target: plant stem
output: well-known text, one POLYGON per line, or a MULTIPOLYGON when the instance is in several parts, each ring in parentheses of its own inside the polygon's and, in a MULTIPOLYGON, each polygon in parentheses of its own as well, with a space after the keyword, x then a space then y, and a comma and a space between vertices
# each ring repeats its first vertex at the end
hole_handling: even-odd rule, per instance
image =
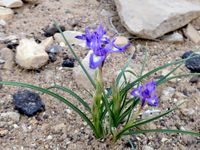
POLYGON ((101 117, 103 112, 102 97, 103 89, 104 91, 103 84, 102 71, 102 67, 99 67, 98 72, 96 78, 96 90, 95 94, 93 98, 93 102, 92 115, 93 121, 95 128, 96 132, 96 136, 97 138, 101 138, 104 134, 102 123, 101 117))

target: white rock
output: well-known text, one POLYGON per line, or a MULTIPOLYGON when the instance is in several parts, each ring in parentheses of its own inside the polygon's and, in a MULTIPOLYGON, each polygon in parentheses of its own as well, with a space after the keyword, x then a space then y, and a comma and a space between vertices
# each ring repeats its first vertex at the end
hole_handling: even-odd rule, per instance
POLYGON ((121 36, 117 36, 116 39, 115 44, 118 46, 123 46, 129 43, 129 41, 127 37, 121 36))
POLYGON ((168 32, 173 31, 188 24, 190 21, 200 16, 200 5, 197 5, 191 2, 189 2, 185 0, 125 0, 115 0, 119 14, 122 24, 126 27, 129 32, 143 38, 150 39, 154 39, 163 35, 168 32))
POLYGON ((146 145, 142 147, 142 150, 153 150, 155 149, 147 145, 146 145))
POLYGON ((0 0, 0 6, 4 6, 10 8, 14 8, 21 7, 23 4, 24 3, 20 0, 0 0))
POLYGON ((10 121, 19 122, 20 118, 20 114, 15 112, 5 112, 7 113, 2 113, 1 112, 0 117, 1 122, 3 120, 10 121))
MULTIPOLYGON (((85 45, 85 41, 75 38, 75 36, 80 35, 84 34, 83 33, 75 31, 64 31, 63 33, 67 40, 68 40, 69 44, 74 45, 72 44, 82 46, 84 47, 85 45)), ((65 42, 61 34, 60 33, 56 33, 54 36, 56 42, 59 43, 64 42, 65 44, 65 42)))
POLYGON ((44 46, 45 48, 45 50, 52 45, 54 41, 53 38, 54 37, 49 37, 47 38, 40 43, 40 45, 44 46))
POLYGON ((184 38, 183 35, 177 32, 172 33, 174 34, 167 35, 163 37, 163 40, 170 43, 180 43, 184 42, 184 38))
POLYGON ((186 29, 185 34, 187 38, 188 38, 193 42, 197 44, 200 43, 200 35, 198 31, 190 24, 189 24, 186 29))
MULTIPOLYGON (((82 87, 88 90, 92 90, 93 88, 93 87, 89 80, 82 69, 81 66, 76 66, 78 67, 73 68, 73 72, 74 78, 78 86, 82 87)), ((88 72, 90 76, 94 79, 95 73, 96 70, 90 68, 89 65, 89 61, 90 53, 92 52, 89 52, 86 57, 82 60, 82 63, 85 68, 88 72)))
POLYGON ((14 14, 13 10, 12 10, 9 8, 0 7, 0 19, 7 20, 12 19, 12 18, 14 14))
POLYGON ((20 65, 22 67, 26 69, 37 69, 41 67, 47 63, 48 59, 48 55, 45 51, 45 47, 41 45, 36 43, 34 40, 35 39, 21 39, 19 45, 17 48, 16 53, 16 63, 20 65))
POLYGON ((175 93, 175 89, 171 87, 167 87, 162 91, 160 99, 162 101, 169 101, 173 98, 172 97, 175 93))
POLYGON ((5 20, 1 19, 0 20, 0 26, 6 26, 7 24, 5 20))

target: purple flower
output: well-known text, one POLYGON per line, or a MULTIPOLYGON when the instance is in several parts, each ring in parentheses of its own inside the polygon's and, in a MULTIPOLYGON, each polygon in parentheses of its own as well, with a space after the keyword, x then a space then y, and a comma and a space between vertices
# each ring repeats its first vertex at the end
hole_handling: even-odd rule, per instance
POLYGON ((117 52, 121 52, 125 51, 125 50, 129 45, 130 47, 130 43, 127 44, 121 47, 114 44, 115 43, 115 39, 110 40, 107 36, 106 38, 106 32, 103 27, 101 23, 95 32, 90 32, 88 28, 85 29, 85 34, 84 34, 80 36, 76 36, 76 38, 83 40, 87 41, 86 42, 87 47, 89 47, 92 51, 92 53, 90 55, 90 67, 91 69, 95 69, 100 66, 102 66, 108 54, 108 53, 117 52))
POLYGON ((156 89, 156 85, 155 81, 151 80, 153 81, 151 81, 144 86, 139 86, 139 87, 134 89, 131 91, 131 95, 138 97, 140 97, 140 98, 142 102, 142 108, 146 102, 151 106, 152 106, 156 107, 158 104, 158 98, 156 94, 154 94, 154 93, 156 89))

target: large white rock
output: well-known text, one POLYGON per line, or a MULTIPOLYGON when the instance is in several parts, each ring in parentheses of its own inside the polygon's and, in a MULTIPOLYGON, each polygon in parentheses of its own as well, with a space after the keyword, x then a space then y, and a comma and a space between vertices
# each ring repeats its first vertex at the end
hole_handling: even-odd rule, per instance
MULTIPOLYGON (((83 33, 76 31, 64 31, 63 33, 66 39, 68 40, 69 44, 74 45, 72 44, 82 46, 84 47, 85 43, 85 41, 75 38, 75 36, 80 35, 84 34, 83 33)), ((55 41, 59 43, 62 42, 66 43, 65 42, 61 34, 60 33, 56 33, 54 36, 55 41)))
POLYGON ((10 8, 14 8, 21 7, 23 4, 24 3, 20 0, 0 0, 0 6, 4 6, 10 8))
POLYGON ((150 39, 154 39, 163 35, 168 32, 173 31, 188 24, 190 21, 200 16, 200 5, 195 4, 191 2, 189 2, 185 0, 115 0, 119 14, 122 23, 126 28, 129 32, 142 38, 150 39))
POLYGON ((41 67, 47 63, 48 59, 48 55, 45 51, 45 47, 41 45, 36 43, 34 40, 35 39, 22 39, 19 44, 16 51, 16 63, 20 65, 22 67, 26 69, 37 69, 41 67))
POLYGON ((12 10, 9 8, 0 7, 0 19, 7 20, 12 19, 12 18, 14 14, 13 10, 12 10))

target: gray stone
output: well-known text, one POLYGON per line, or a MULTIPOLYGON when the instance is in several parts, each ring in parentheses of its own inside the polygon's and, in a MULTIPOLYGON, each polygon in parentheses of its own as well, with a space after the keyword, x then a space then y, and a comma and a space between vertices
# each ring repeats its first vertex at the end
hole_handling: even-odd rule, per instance
POLYGON ((184 0, 144 0, 115 0, 119 14, 122 24, 126 27, 129 32, 142 38, 150 39, 154 39, 174 30, 178 29, 184 26, 194 19, 200 16, 200 6, 188 1, 184 0))
POLYGON ((166 87, 162 92, 160 99, 162 101, 167 101, 172 99, 172 97, 175 93, 175 89, 171 87, 166 87))
POLYGON ((183 35, 177 32, 172 33, 174 34, 167 35, 163 37, 163 39, 165 42, 174 43, 180 43, 184 42, 184 38, 183 35))
POLYGON ((193 42, 197 44, 200 43, 200 35, 198 31, 190 24, 189 24, 186 29, 185 34, 187 38, 188 38, 193 42))

